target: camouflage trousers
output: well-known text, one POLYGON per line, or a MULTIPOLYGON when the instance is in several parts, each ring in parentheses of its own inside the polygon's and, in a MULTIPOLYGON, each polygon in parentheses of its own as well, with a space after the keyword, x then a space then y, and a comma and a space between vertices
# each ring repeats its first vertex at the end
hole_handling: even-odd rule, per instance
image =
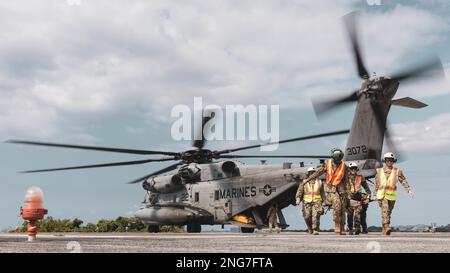
POLYGON ((320 227, 320 217, 323 212, 323 208, 321 202, 315 202, 305 203, 304 201, 303 206, 303 211, 302 209, 304 219, 309 231, 310 230, 319 231, 320 227))
POLYGON ((347 204, 347 198, 344 196, 342 196, 337 193, 328 193, 327 198, 327 202, 331 204, 333 211, 333 220, 335 224, 344 225, 345 225, 345 215, 347 204))
POLYGON ((273 227, 278 227, 277 218, 277 216, 275 215, 271 215, 270 217, 269 215, 268 221, 268 225, 270 229, 273 227))
POLYGON ((381 209, 382 223, 383 224, 390 224, 391 216, 395 203, 395 201, 391 201, 386 199, 381 199, 383 200, 378 200, 378 203, 381 209))
POLYGON ((361 231, 361 217, 362 205, 358 205, 360 206, 349 206, 347 210, 347 225, 349 230, 353 230, 353 229, 361 231))

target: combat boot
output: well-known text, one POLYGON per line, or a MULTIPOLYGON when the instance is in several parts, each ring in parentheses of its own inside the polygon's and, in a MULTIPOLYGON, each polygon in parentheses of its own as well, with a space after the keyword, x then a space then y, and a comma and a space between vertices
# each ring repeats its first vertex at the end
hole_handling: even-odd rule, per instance
POLYGON ((336 234, 340 235, 341 233, 341 228, 340 224, 336 224, 335 222, 335 226, 334 230, 335 234, 336 234))
POLYGON ((390 224, 385 224, 385 235, 390 235, 391 233, 391 229, 389 225, 390 224))
POLYGON ((354 234, 352 229, 349 229, 348 233, 349 235, 353 235, 354 234))
POLYGON ((361 233, 360 229, 356 229, 355 231, 355 235, 359 235, 361 233))
POLYGON ((313 235, 319 235, 319 232, 316 230, 314 230, 313 233, 313 235))
POLYGON ((341 224, 340 227, 340 235, 347 235, 345 231, 345 227, 344 224, 341 224))

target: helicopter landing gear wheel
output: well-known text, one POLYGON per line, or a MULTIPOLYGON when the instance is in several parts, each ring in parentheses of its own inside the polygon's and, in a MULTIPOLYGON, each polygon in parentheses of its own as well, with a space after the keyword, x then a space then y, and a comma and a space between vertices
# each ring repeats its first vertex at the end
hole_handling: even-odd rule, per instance
POLYGON ((188 224, 186 229, 188 233, 200 233, 201 231, 201 225, 199 224, 188 224))
POLYGON ((159 233, 160 230, 159 225, 148 225, 147 230, 150 233, 159 233))
POLYGON ((241 233, 254 233, 255 228, 243 227, 239 228, 241 229, 241 233))

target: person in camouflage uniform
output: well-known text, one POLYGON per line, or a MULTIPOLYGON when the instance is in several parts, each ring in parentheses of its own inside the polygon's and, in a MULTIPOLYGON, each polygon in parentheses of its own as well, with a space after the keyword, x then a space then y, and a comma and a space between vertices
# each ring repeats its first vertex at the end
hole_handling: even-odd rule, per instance
POLYGON ((411 190, 409 184, 406 179, 403 173, 400 169, 393 167, 394 162, 396 162, 396 158, 394 154, 389 152, 384 155, 385 164, 383 168, 379 168, 376 170, 377 172, 375 179, 376 180, 375 187, 375 197, 378 202, 381 209, 382 219, 382 235, 390 235, 391 231, 390 224, 391 220, 391 216, 397 197, 397 182, 400 182, 404 188, 412 198, 414 194, 411 190))
MULTIPOLYGON (((322 204, 323 201, 325 201, 325 194, 323 185, 322 181, 318 177, 314 180, 310 180, 306 179, 299 185, 296 195, 296 204, 298 205, 303 201, 303 207, 302 211, 309 234, 318 235, 320 228, 320 217, 324 211, 322 204)), ((311 167, 308 170, 308 176, 312 175, 315 171, 315 168, 311 167)))
POLYGON ((268 210, 266 218, 267 222, 268 220, 269 231, 271 235, 272 233, 272 228, 275 227, 277 233, 280 233, 280 229, 277 221, 277 217, 278 207, 276 202, 273 202, 271 206, 268 210))
POLYGON ((368 233, 367 228, 367 220, 366 222, 367 215, 367 211, 369 204, 371 200, 371 196, 366 193, 362 193, 362 207, 360 216, 361 228, 362 228, 361 232, 362 234, 366 234, 368 233))
POLYGON ((321 166, 317 168, 315 173, 306 179, 309 180, 315 179, 326 173, 326 191, 327 195, 326 200, 326 204, 331 205, 333 209, 333 220, 335 224, 335 234, 345 235, 344 225, 345 227, 345 214, 350 194, 348 186, 348 169, 343 161, 344 153, 338 147, 331 150, 331 159, 326 161, 325 166, 321 166))
POLYGON ((370 196, 371 192, 369 187, 364 177, 358 174, 358 165, 354 162, 350 162, 348 166, 349 166, 349 172, 348 187, 350 188, 351 194, 349 205, 347 211, 347 224, 349 232, 349 235, 353 235, 353 231, 355 232, 354 234, 359 235, 361 232, 361 213, 364 199, 361 191, 363 188, 368 196, 370 196))

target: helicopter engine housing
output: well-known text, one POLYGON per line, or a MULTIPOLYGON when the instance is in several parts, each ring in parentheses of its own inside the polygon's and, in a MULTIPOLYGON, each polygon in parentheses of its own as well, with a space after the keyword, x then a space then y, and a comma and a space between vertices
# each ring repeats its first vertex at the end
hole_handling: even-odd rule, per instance
POLYGON ((155 177, 150 180, 145 181, 143 184, 143 188, 148 191, 156 193, 171 193, 176 192, 180 190, 184 187, 183 182, 183 181, 180 175, 177 174, 169 176, 155 177))
POLYGON ((200 180, 201 174, 201 169, 196 165, 198 164, 189 164, 189 165, 182 167, 179 169, 178 174, 186 183, 190 183, 195 182, 200 180))
POLYGON ((226 161, 222 163, 221 167, 223 172, 227 173, 231 173, 235 171, 237 167, 236 163, 232 161, 226 161))

